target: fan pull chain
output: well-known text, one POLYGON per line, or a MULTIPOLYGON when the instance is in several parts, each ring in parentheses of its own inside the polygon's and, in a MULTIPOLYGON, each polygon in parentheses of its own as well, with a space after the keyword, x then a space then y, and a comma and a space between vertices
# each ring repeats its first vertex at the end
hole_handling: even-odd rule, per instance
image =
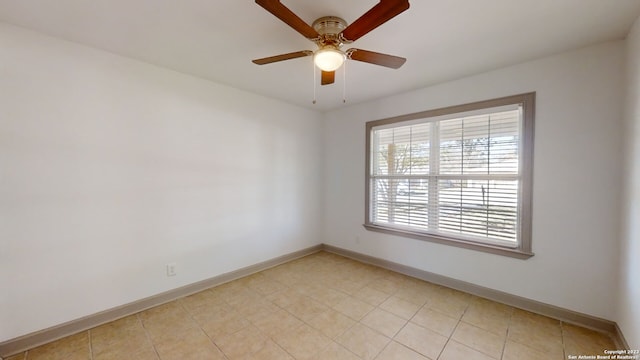
POLYGON ((311 65, 312 63, 313 75, 313 99, 312 104, 316 104, 316 82, 317 72, 315 68, 315 64, 312 60, 311 65))
POLYGON ((345 61, 343 65, 343 103, 346 103, 346 77, 347 61, 345 61))

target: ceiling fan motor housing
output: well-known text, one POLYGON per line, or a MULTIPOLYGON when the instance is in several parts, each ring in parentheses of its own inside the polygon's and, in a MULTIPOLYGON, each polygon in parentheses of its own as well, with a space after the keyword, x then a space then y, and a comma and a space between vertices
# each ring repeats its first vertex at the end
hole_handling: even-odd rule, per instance
POLYGON ((326 16, 318 19, 313 22, 312 26, 318 33, 322 35, 327 34, 331 34, 336 35, 338 34, 347 27, 347 22, 343 19, 338 17, 332 16, 326 16))
POLYGON ((344 19, 334 16, 326 16, 318 19, 313 22, 312 26, 320 35, 319 39, 316 41, 320 47, 327 45, 332 45, 338 47, 342 46, 342 42, 338 35, 346 28, 348 24, 344 19))

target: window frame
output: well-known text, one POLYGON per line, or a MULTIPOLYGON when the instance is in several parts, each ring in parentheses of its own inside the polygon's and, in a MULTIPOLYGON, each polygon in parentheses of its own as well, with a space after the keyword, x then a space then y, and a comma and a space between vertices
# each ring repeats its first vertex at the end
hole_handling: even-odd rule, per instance
POLYGON ((429 110, 383 119, 366 122, 365 163, 365 221, 363 226, 368 230, 458 247, 522 259, 527 259, 534 255, 532 251, 532 211, 533 177, 534 128, 535 106, 535 92, 522 94, 429 110), (518 243, 516 247, 503 246, 458 238, 454 236, 436 235, 413 229, 376 224, 371 221, 371 205, 372 199, 371 174, 372 153, 371 149, 373 128, 382 126, 396 124, 400 127, 404 123, 422 119, 428 123, 430 118, 455 116, 457 114, 510 105, 521 105, 523 118, 520 139, 521 144, 519 166, 519 172, 520 180, 518 210, 520 222, 518 232, 518 243))

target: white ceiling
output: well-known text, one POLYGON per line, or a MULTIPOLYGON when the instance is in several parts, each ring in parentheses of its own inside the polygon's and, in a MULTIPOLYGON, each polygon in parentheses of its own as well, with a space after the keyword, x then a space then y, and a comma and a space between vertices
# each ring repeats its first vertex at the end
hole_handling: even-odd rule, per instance
MULTIPOLYGON (((311 56, 262 66, 251 63, 252 59, 301 50, 314 50, 316 46, 250 0, 0 0, 0 20, 122 55, 321 111, 342 107, 344 81, 340 69, 336 75, 336 84, 317 87, 317 104, 313 105, 313 69, 311 56)), ((406 57, 407 63, 398 70, 352 61, 347 64, 346 81, 347 105, 374 99, 604 41, 624 38, 633 22, 640 14, 640 0, 412 0, 410 9, 348 46, 406 57)), ((342 17, 350 23, 376 4, 377 0, 284 0, 283 3, 309 24, 321 16, 332 15, 342 17)))

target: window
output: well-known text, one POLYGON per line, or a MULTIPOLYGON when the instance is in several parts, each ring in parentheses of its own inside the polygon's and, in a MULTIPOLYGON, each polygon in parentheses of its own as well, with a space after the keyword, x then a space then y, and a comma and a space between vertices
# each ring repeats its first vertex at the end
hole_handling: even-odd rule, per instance
POLYGON ((366 205, 365 228, 373 230, 521 258, 531 257, 531 210, 534 106, 535 92, 380 120, 367 123, 366 205))

